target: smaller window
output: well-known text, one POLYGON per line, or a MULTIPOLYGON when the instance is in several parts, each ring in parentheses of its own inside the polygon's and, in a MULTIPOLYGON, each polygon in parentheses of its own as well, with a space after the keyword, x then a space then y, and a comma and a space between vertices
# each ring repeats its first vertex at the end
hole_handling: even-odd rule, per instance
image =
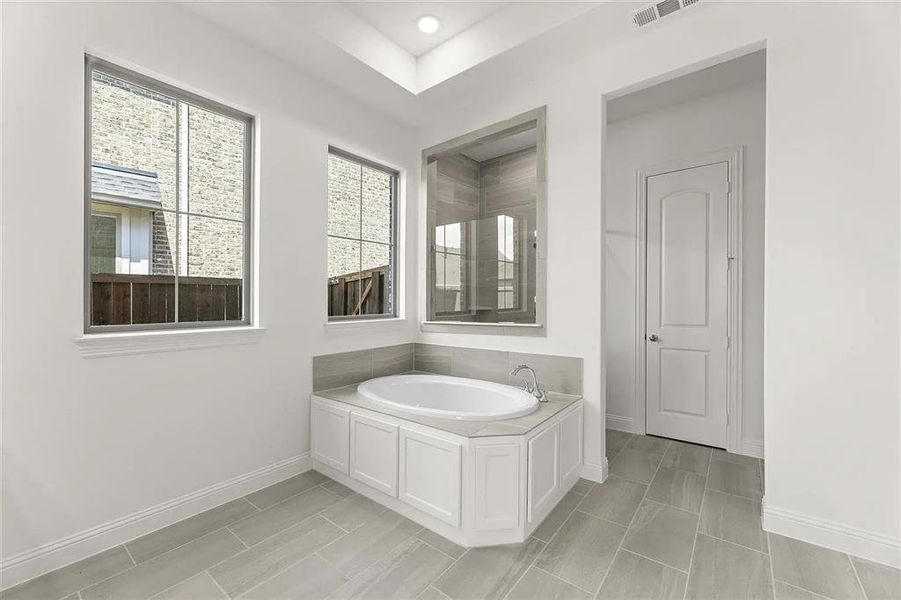
POLYGON ((389 168, 329 147, 328 162, 328 218, 327 233, 328 245, 327 312, 329 320, 339 320, 390 317, 396 316, 397 280, 395 270, 397 251, 397 227, 396 223, 398 172, 389 168))

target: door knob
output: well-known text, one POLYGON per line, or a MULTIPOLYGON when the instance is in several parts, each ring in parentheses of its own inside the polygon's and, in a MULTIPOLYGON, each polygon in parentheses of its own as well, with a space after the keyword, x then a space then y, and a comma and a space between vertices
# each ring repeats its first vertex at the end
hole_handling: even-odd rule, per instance
POLYGON ((658 342, 659 341, 659 337, 655 334, 650 334, 648 337, 648 341, 654 342, 658 342))

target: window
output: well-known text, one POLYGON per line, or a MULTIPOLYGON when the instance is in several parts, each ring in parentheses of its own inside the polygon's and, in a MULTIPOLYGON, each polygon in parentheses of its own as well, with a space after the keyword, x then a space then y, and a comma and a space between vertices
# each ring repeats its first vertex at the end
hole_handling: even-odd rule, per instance
POLYGON ((519 309, 519 304, 517 300, 518 282, 517 272, 518 266, 518 258, 515 249, 514 217, 501 215, 497 217, 497 247, 498 251, 497 260, 498 273, 497 278, 498 310, 519 309))
POLYGON ((396 316, 396 216, 398 173, 394 170, 329 147, 328 164, 328 268, 327 297, 329 320, 359 319, 396 316))
POLYGON ((86 161, 85 178, 86 276, 85 329, 89 332, 244 324, 250 323, 250 223, 253 120, 246 114, 100 60, 86 56, 86 161))

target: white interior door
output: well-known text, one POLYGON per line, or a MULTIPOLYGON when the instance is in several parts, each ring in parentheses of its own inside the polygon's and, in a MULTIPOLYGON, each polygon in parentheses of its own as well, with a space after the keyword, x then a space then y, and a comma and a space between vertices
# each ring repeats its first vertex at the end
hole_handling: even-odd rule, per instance
POLYGON ((723 162, 648 177, 646 181, 647 213, 646 351, 647 433, 724 448, 727 444, 727 398, 728 198, 728 163, 723 162))

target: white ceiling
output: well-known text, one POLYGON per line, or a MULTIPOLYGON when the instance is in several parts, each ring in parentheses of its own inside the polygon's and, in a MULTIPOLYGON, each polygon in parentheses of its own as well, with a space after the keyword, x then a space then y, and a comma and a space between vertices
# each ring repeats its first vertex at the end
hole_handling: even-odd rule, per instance
POLYGON ((418 57, 433 49, 454 36, 464 31, 510 3, 506 2, 390 2, 358 1, 341 4, 414 57, 418 57), (438 31, 428 34, 419 31, 416 20, 423 15, 431 15, 437 17, 441 24, 438 31))

